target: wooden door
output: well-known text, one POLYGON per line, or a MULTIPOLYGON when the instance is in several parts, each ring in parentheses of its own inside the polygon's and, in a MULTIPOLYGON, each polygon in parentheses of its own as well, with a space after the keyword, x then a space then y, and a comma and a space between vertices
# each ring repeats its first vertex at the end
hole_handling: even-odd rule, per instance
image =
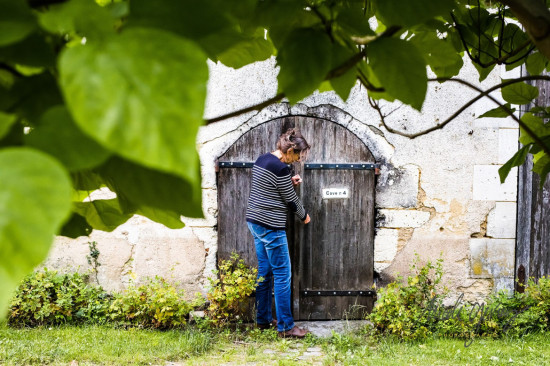
POLYGON ((375 179, 373 167, 374 158, 364 144, 352 133, 341 126, 324 120, 309 118, 299 118, 296 124, 306 138, 313 137, 310 143, 312 147, 306 163, 301 168, 304 183, 300 186, 301 196, 305 206, 310 213, 311 223, 306 226, 296 223, 295 243, 299 243, 295 257, 298 267, 294 274, 294 295, 295 313, 299 314, 300 319, 347 319, 359 318, 372 309, 373 302, 372 291, 373 278, 374 226, 374 197, 375 179), (323 198, 323 190, 333 194, 323 198))
POLYGON ((293 281, 293 302, 295 319, 336 319, 360 317, 372 308, 373 299, 371 290, 373 275, 374 199, 374 172, 371 168, 374 160, 367 148, 356 136, 341 126, 325 120, 302 117, 287 117, 264 123, 246 133, 218 159, 218 260, 226 259, 235 251, 250 265, 257 266, 254 245, 245 221, 245 213, 250 190, 251 170, 254 161, 261 154, 274 150, 277 139, 282 132, 291 127, 298 127, 312 146, 307 162, 294 164, 292 168, 294 174, 301 174, 304 182, 297 191, 312 219, 311 224, 304 226, 293 216, 289 216, 287 232, 292 265, 293 281), (346 189, 349 194, 348 198, 322 199, 322 189, 346 189))

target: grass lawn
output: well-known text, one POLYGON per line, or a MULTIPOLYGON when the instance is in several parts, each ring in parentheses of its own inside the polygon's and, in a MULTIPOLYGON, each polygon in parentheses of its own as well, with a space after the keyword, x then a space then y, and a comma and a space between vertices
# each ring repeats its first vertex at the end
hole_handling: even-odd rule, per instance
POLYGON ((300 365, 310 364, 329 365, 335 364, 354 365, 495 365, 503 364, 528 365, 550 365, 550 333, 530 335, 521 338, 487 339, 477 339, 466 349, 462 340, 432 339, 420 343, 402 342, 388 339, 376 342, 362 334, 338 335, 325 339, 310 337, 302 341, 278 339, 275 332, 243 331, 208 331, 191 328, 181 331, 169 331, 125 330, 98 326, 15 329, 0 325, 0 364, 68 364, 75 360, 81 365, 90 364, 144 364, 161 365, 173 363, 187 365, 251 364, 300 365))

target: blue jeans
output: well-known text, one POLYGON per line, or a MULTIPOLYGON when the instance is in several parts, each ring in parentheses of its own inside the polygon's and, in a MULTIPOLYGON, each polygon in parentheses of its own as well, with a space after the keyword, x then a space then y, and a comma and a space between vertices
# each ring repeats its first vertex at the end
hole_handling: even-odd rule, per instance
POLYGON ((255 245, 258 262, 258 278, 263 277, 263 281, 259 283, 256 289, 256 306, 257 318, 256 320, 258 324, 268 324, 273 320, 271 308, 272 308, 272 290, 274 285, 275 305, 278 323, 278 331, 286 331, 294 328, 294 321, 291 308, 291 266, 287 240, 285 230, 277 230, 269 229, 257 224, 247 222, 249 229, 253 236, 255 245))

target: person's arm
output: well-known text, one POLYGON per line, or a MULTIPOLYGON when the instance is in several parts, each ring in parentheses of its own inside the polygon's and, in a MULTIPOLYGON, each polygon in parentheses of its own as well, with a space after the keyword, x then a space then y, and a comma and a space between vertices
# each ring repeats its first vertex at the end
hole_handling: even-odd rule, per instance
POLYGON ((284 168, 277 177, 277 187, 281 196, 286 203, 288 208, 293 212, 303 221, 309 222, 309 216, 307 212, 302 203, 296 194, 292 182, 290 174, 290 170, 288 168, 284 168))

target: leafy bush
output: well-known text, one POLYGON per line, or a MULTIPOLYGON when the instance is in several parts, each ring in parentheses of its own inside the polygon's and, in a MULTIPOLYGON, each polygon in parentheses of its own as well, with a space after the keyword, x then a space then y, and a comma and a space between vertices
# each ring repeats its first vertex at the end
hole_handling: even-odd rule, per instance
POLYGON ((403 284, 401 276, 385 288, 379 290, 377 303, 368 318, 372 324, 373 335, 394 335, 406 340, 420 339, 433 335, 467 339, 464 345, 469 345, 475 336, 496 338, 504 334, 515 335, 548 330, 550 326, 550 278, 544 277, 536 282, 530 278, 524 293, 516 293, 511 296, 505 291, 489 296, 486 301, 473 303, 463 302, 461 295, 452 306, 443 306, 443 298, 447 290, 438 288, 442 274, 442 260, 438 260, 434 266, 429 262, 423 267, 416 269, 416 260, 412 267, 416 274, 408 277, 407 283, 403 284))
POLYGON ((75 324, 89 322, 100 323, 105 322, 109 305, 109 296, 101 287, 89 284, 87 276, 79 273, 61 274, 45 269, 27 276, 20 285, 11 303, 8 320, 9 324, 13 326, 28 326, 53 325, 67 323, 75 324))
POLYGON ((221 261, 218 271, 213 272, 219 276, 213 278, 209 278, 210 288, 207 297, 210 303, 207 309, 207 315, 215 325, 219 326, 229 321, 236 321, 243 317, 246 311, 248 298, 255 290, 257 286, 257 269, 247 267, 242 259, 239 258, 238 254, 233 253, 229 260, 225 260, 221 261))
POLYGON ((426 310, 431 303, 441 304, 443 293, 438 293, 440 283, 443 272, 441 259, 437 261, 435 265, 429 262, 421 268, 417 268, 418 256, 411 267, 414 274, 408 277, 407 283, 403 285, 403 279, 400 275, 397 280, 378 290, 378 299, 373 310, 366 318, 372 323, 374 333, 378 335, 395 335, 405 339, 422 339, 433 332, 433 324, 426 310))
POLYGON ((127 289, 123 292, 114 294, 114 300, 110 306, 109 310, 111 319, 120 324, 149 328, 167 329, 179 327, 186 324, 189 314, 198 303, 191 303, 186 301, 184 291, 179 290, 164 279, 156 276, 154 279, 149 279, 144 284, 138 285, 131 283, 127 289))

